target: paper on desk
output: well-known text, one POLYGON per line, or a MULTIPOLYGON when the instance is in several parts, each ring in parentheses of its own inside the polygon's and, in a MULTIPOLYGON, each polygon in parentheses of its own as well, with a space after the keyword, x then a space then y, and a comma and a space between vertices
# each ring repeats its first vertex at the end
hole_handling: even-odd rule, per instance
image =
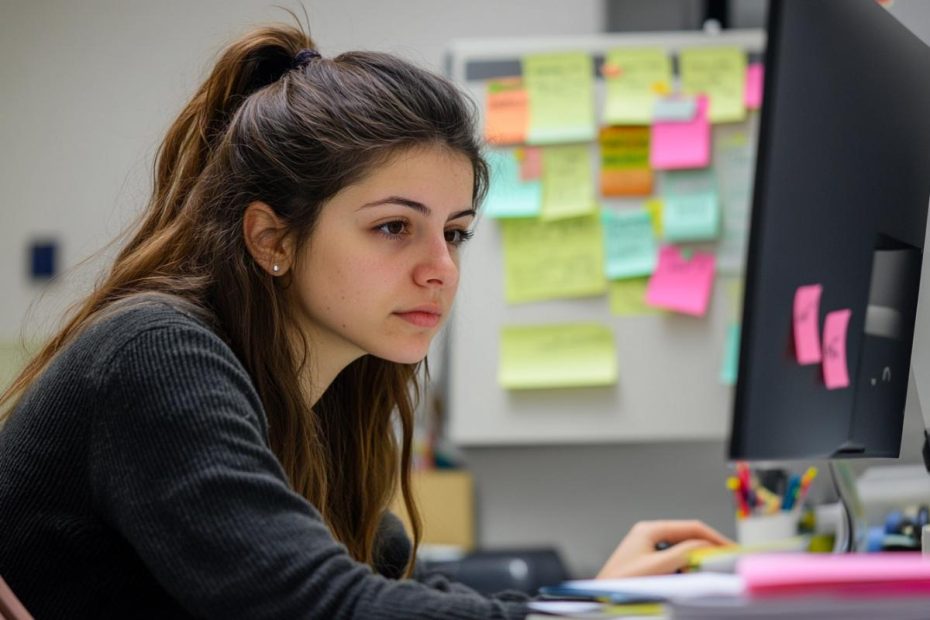
POLYGON ((679 54, 679 62, 682 91, 687 94, 704 94, 709 97, 710 103, 708 118, 713 123, 742 121, 745 117, 746 51, 736 47, 703 47, 682 49, 679 54))
POLYGON ((492 144, 519 144, 526 141, 529 119, 528 95, 521 78, 505 78, 488 81, 486 95, 485 124, 485 139, 492 144))
POLYGON ((651 217, 645 209, 612 209, 606 208, 601 211, 602 224, 604 232, 606 261, 605 269, 608 279, 618 279, 651 275, 655 270, 657 258, 657 246, 654 236, 651 217))
POLYGON ((522 60, 522 72, 526 88, 529 94, 530 126, 527 142, 531 144, 545 144, 593 141, 596 135, 593 93, 593 60, 590 54, 582 52, 527 55, 522 60))
POLYGON ((561 145, 544 147, 542 155, 543 198, 541 217, 546 220, 552 220, 578 216, 590 213, 595 209, 595 192, 590 148, 586 145, 561 145))
POLYGON ((660 250, 658 266, 649 283, 647 291, 647 303, 653 306, 701 317, 706 313, 712 291, 715 269, 715 258, 713 254, 704 252, 695 252, 689 260, 682 255, 680 249, 674 246, 665 246, 660 250))
POLYGON ((609 327, 596 323, 567 323, 559 324, 504 326, 501 332, 498 377, 501 386, 511 389, 555 388, 610 385, 617 382, 617 353, 613 334, 609 327))
POLYGON ((657 122, 653 125, 650 150, 650 163, 653 168, 662 170, 673 169, 700 168, 708 166, 710 162, 710 126, 707 115, 708 105, 706 97, 700 95, 697 99, 697 112, 691 121, 669 121, 657 122))
POLYGON ((666 51, 661 48, 642 48, 640 49, 619 49, 608 51, 605 60, 605 80, 607 92, 604 114, 606 124, 627 125, 647 125, 652 122, 653 106, 658 96, 658 91, 668 88, 672 77, 671 61, 666 51))
POLYGON ((511 219, 501 220, 503 236, 506 295, 507 303, 518 303, 548 299, 569 298, 603 294, 607 288, 607 281, 604 275, 604 250, 601 224, 599 214, 548 222, 537 219, 511 219))
POLYGON ((821 363, 821 348, 819 332, 820 308, 820 300, 822 292, 822 285, 818 284, 799 286, 795 293, 793 304, 793 323, 794 345, 797 362, 803 365, 821 363))
POLYGON ((539 214, 542 203, 542 188, 539 180, 523 181, 520 176, 520 165, 511 149, 489 150, 485 156, 490 169, 490 187, 483 209, 484 215, 494 218, 533 217, 539 214))
POLYGON ((604 603, 581 601, 529 601, 528 606, 529 610, 555 615, 563 614, 561 615, 587 613, 595 611, 599 611, 604 608, 604 603))
POLYGON ((564 586, 581 590, 598 590, 627 595, 662 598, 669 600, 682 600, 704 596, 737 596, 743 593, 744 589, 743 579, 737 575, 714 573, 688 573, 680 574, 610 580, 578 580, 565 582, 564 586))

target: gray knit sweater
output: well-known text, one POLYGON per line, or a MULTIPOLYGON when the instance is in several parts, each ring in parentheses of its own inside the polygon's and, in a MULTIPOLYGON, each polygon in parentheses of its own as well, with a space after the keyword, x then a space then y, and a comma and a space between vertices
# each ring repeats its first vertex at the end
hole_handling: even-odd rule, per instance
POLYGON ((524 618, 525 602, 504 598, 491 599, 435 576, 414 581, 395 578, 410 544, 395 518, 382 523, 377 570, 353 561, 324 525, 317 510, 288 487, 283 470, 268 446, 266 415, 248 374, 225 342, 202 322, 172 305, 149 301, 119 310, 86 330, 58 356, 28 392, 0 433, 0 574, 37 618, 115 618, 434 619, 524 618))

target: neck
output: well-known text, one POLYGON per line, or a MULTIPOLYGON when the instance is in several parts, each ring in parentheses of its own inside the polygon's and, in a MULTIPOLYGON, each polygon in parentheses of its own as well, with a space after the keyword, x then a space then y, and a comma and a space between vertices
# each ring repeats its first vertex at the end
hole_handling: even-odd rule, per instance
POLYGON ((307 335, 307 340, 308 349, 307 353, 308 365, 302 370, 301 384, 311 408, 316 404, 338 375, 351 363, 362 356, 364 352, 357 349, 346 347, 344 341, 333 342, 323 333, 318 333, 312 329, 307 335))

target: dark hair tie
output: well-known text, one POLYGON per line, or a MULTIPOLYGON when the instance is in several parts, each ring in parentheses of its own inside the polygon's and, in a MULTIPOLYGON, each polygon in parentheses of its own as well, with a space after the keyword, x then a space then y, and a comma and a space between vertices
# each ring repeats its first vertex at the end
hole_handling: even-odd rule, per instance
POLYGON ((322 57, 318 51, 311 49, 301 49, 295 56, 292 64, 293 68, 300 68, 308 64, 311 60, 322 57))

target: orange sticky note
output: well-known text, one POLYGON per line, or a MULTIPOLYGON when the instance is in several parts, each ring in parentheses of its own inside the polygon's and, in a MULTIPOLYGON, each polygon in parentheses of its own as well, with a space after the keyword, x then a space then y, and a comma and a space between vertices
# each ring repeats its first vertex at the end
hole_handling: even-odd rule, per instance
POLYGON ((762 102, 764 75, 764 69, 762 63, 752 63, 747 68, 745 86, 745 94, 744 101, 747 108, 752 109, 757 109, 761 107, 762 102))
POLYGON ((844 309, 828 313, 825 318, 823 332, 823 369, 824 379, 827 389, 836 389, 848 387, 849 383, 848 369, 846 352, 847 330, 851 314, 851 309, 844 309))
POLYGON ((671 121, 657 122, 652 126, 650 157, 651 166, 655 169, 664 170, 708 167, 710 160, 711 133, 708 118, 708 102, 706 96, 697 96, 697 112, 692 120, 679 122, 671 121))
POLYGON ((648 127, 630 126, 612 126, 602 128, 599 135, 601 150, 601 193, 606 196, 650 195, 653 190, 653 174, 649 164, 649 142, 650 132, 648 127))
POLYGON ((820 301, 823 286, 817 284, 798 287, 795 293, 793 308, 793 328, 796 357, 798 363, 803 365, 821 363, 821 352, 819 331, 820 301))
POLYGON ((528 94, 520 78, 506 78, 488 82, 485 113, 485 139, 492 144, 518 144, 526 142, 529 125, 529 111, 528 94))
POLYGON ((521 181, 530 181, 540 179, 542 175, 542 149, 539 147, 525 147, 523 150, 523 157, 520 168, 521 181))
POLYGON ((649 283, 647 290, 646 301, 649 305, 695 316, 702 316, 706 314, 712 290, 715 271, 715 255, 707 252, 695 252, 689 260, 682 256, 680 249, 674 246, 665 246, 660 251, 658 265, 649 283))

